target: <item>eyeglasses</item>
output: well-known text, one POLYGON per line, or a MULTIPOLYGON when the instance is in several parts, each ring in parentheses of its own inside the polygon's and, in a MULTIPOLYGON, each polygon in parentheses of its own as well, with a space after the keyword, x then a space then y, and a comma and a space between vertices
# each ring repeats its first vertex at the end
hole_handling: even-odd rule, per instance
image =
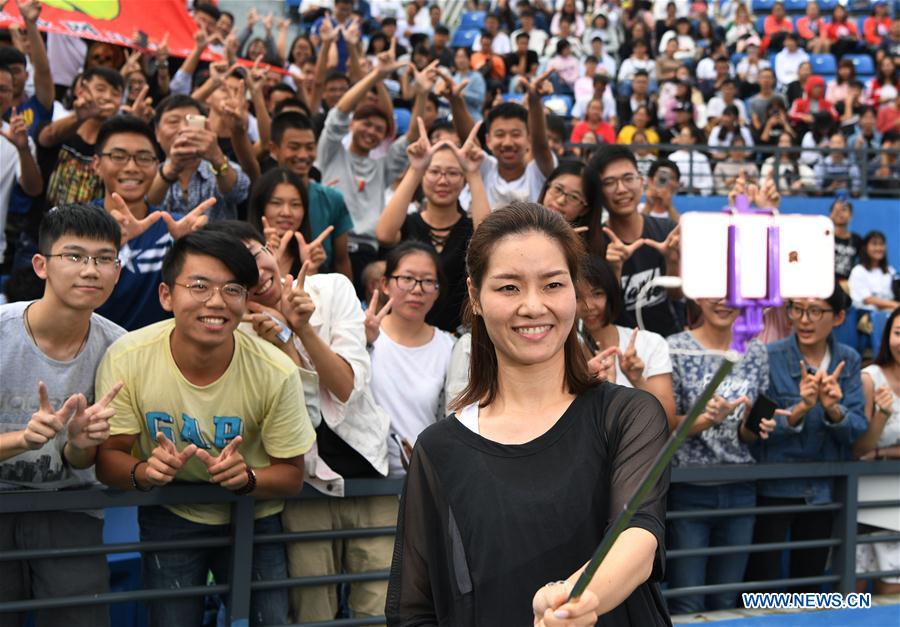
POLYGON ((555 194, 557 198, 564 198, 564 204, 574 204, 581 205, 585 203, 584 198, 579 194, 567 191, 562 185, 555 183, 548 188, 555 194))
POLYGON ((619 183, 623 183, 626 187, 630 187, 640 182, 641 176, 636 173, 630 173, 617 177, 608 177, 601 180, 601 185, 605 191, 611 191, 617 188, 619 183))
POLYGON ((462 171, 454 169, 447 170, 443 170, 439 168, 428 168, 425 173, 427 177, 434 180, 438 180, 442 176, 446 178, 448 182, 453 183, 459 182, 464 176, 462 171))
POLYGON ((197 282, 189 284, 182 284, 175 282, 176 285, 186 288, 197 302, 204 303, 208 302, 212 297, 214 292, 218 292, 222 299, 227 302, 234 304, 240 304, 244 302, 248 293, 246 288, 240 285, 233 283, 227 283, 221 286, 213 286, 207 283, 201 282, 197 282))
POLYGON ((116 268, 120 265, 120 261, 117 256, 104 255, 94 256, 77 253, 60 253, 56 254, 52 254, 42 255, 47 259, 57 257, 65 261, 67 266, 76 266, 80 264, 87 265, 92 260, 96 268, 111 269, 116 268))
POLYGON ((5 86, 0 86, 0 94, 5 94, 7 93, 12 94, 13 92, 13 88, 5 86))
POLYGON ((144 167, 154 166, 158 161, 157 157, 151 152, 147 151, 143 151, 133 154, 123 150, 114 150, 100 154, 100 156, 107 157, 116 165, 126 165, 132 158, 137 166, 144 167))
POLYGON ((822 319, 824 313, 829 312, 833 313, 834 309, 813 306, 806 308, 804 308, 792 303, 787 305, 786 310, 789 319, 795 321, 800 321, 805 314, 811 322, 816 322, 822 319))
POLYGON ((390 278, 396 281, 398 288, 404 291, 409 292, 413 291, 416 286, 420 286, 422 291, 428 294, 436 292, 439 288, 439 282, 434 279, 417 279, 414 277, 406 275, 392 275, 390 278))

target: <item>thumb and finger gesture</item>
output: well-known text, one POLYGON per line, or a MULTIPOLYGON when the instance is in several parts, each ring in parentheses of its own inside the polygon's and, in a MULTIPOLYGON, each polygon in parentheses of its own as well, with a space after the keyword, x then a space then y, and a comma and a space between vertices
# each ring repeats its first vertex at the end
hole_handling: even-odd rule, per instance
POLYGON ((157 444, 147 461, 146 480, 153 485, 161 486, 172 482, 178 472, 190 458, 196 454, 198 450, 197 446, 192 443, 179 452, 175 444, 162 432, 157 432, 156 436, 157 444))
POLYGON ((578 627, 595 625, 598 619, 599 598, 587 589, 579 598, 569 601, 569 584, 565 581, 544 586, 538 590, 533 599, 534 627, 578 627))
POLYGON ((607 247, 606 256, 607 262, 621 270, 621 266, 633 255, 636 250, 645 244, 647 240, 643 238, 639 238, 629 244, 625 244, 609 227, 603 227, 603 231, 609 239, 609 243, 607 247))
POLYGON ((817 374, 819 381, 819 398, 820 402, 825 409, 830 408, 837 404, 843 397, 842 391, 838 381, 841 373, 845 366, 845 361, 841 361, 831 374, 826 374, 823 368, 817 374))
POLYGON ((457 148, 453 143, 449 144, 454 151, 460 164, 466 173, 471 173, 478 172, 485 157, 485 154, 481 147, 478 137, 478 133, 483 122, 479 120, 472 128, 461 148, 457 148))
POLYGON ((84 449, 97 446, 109 438, 109 421, 115 414, 115 409, 109 406, 124 385, 120 380, 98 401, 88 407, 85 399, 84 406, 80 406, 68 423, 68 439, 77 449, 84 449))
POLYGON ((328 225, 313 241, 307 243, 302 233, 298 231, 294 234, 298 243, 301 262, 310 261, 309 274, 315 274, 327 258, 323 243, 330 236, 334 229, 334 225, 328 225))
POLYGON ((409 160, 410 167, 418 171, 422 171, 429 165, 433 152, 433 147, 428 138, 426 126, 422 118, 418 117, 416 121, 419 131, 419 135, 416 141, 411 144, 407 147, 407 153, 409 160))
POLYGON ((282 293, 282 311, 287 319, 289 324, 294 331, 298 333, 305 328, 316 308, 314 301, 305 289, 305 281, 308 274, 315 271, 311 260, 304 260, 297 277, 296 283, 292 283, 292 277, 288 274, 286 283, 282 293))
POLYGON ((163 211, 161 215, 172 237, 177 240, 186 235, 203 227, 208 221, 208 217, 203 214, 217 202, 216 198, 212 197, 202 202, 180 219, 176 221, 172 214, 163 211))
POLYGON ((83 401, 83 395, 75 394, 71 396, 55 411, 52 406, 46 386, 43 382, 39 382, 38 389, 39 406, 38 411, 33 413, 26 427, 23 436, 25 446, 31 450, 35 450, 40 448, 59 433, 64 427, 70 416, 78 409, 79 403, 83 401))
POLYGON ((242 436, 237 435, 223 448, 218 456, 214 456, 202 449, 198 449, 196 455, 207 467, 211 482, 218 484, 229 490, 238 490, 248 482, 247 471, 247 466, 243 457, 239 450, 239 446, 242 442, 242 436))
POLYGON ((618 351, 618 347, 612 346, 594 355, 588 362, 589 371, 599 380, 604 381, 615 382, 616 378, 615 365, 615 358, 618 351))
POLYGON ((280 244, 280 239, 277 233, 277 229, 271 225, 266 217, 262 216, 261 220, 263 227, 263 233, 267 245, 273 252, 277 252, 280 244))
POLYGON ((139 220, 134 216, 124 199, 117 193, 111 193, 112 205, 109 209, 111 215, 119 224, 122 234, 122 244, 141 235, 164 215, 162 212, 156 211, 151 212, 143 218, 139 220))
POLYGON ((380 333, 380 325, 384 318, 390 313, 393 303, 392 297, 379 311, 378 307, 380 296, 380 292, 376 289, 373 293, 365 313, 365 329, 367 344, 372 344, 377 338, 380 333))
POLYGON ((645 364, 642 359, 638 356, 635 345, 639 329, 635 328, 632 332, 629 342, 624 352, 620 351, 618 352, 620 368, 625 375, 629 380, 633 384, 642 378, 645 364))

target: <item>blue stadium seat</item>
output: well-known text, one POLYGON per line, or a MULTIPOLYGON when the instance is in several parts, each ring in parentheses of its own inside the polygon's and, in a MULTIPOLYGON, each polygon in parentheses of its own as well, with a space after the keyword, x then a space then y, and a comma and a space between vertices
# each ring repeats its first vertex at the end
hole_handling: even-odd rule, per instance
POLYGON ((731 61, 732 65, 736 67, 741 60, 747 56, 746 53, 734 53, 731 57, 731 61))
POLYGON ((408 130, 411 118, 411 112, 409 109, 401 108, 394 108, 394 118, 396 130, 396 135, 399 137, 406 134, 407 130, 408 130))
POLYGON ((864 32, 864 23, 868 15, 862 15, 857 18, 857 27, 860 37, 862 37, 864 32))
POLYGON ((451 48, 472 48, 476 39, 480 33, 479 29, 468 30, 458 29, 454 34, 451 43, 451 48))
POLYGON ((807 2, 807 0, 785 0, 785 8, 787 13, 797 14, 801 14, 805 13, 807 2))
POLYGON ((839 0, 818 0, 818 4, 820 8, 820 12, 824 15, 826 14, 830 14, 836 6, 840 3, 839 0))
POLYGON ((775 0, 752 0, 752 13, 756 14, 763 13, 768 14, 771 10, 775 4, 775 0))
POLYGON ((758 33, 762 36, 764 30, 764 26, 766 15, 759 15, 755 21, 755 27, 758 33))
POLYGON ((458 28, 464 30, 482 29, 484 24, 486 13, 482 11, 470 11, 462 14, 460 23, 458 28))
POLYGON ((525 95, 520 93, 505 93, 502 97, 504 102, 524 103, 525 99, 525 95))
POLYGON ((810 57, 810 62, 812 66, 812 71, 814 75, 833 77, 836 73, 836 64, 835 57, 830 54, 812 54, 810 57))
POLYGON ((847 54, 842 57, 843 59, 852 61, 854 66, 857 77, 862 76, 873 76, 875 73, 875 65, 872 57, 867 54, 847 54))
POLYGON ((552 95, 546 96, 541 100, 545 106, 558 115, 561 115, 565 117, 571 117, 571 111, 574 104, 574 100, 572 96, 561 94, 554 94, 552 95))

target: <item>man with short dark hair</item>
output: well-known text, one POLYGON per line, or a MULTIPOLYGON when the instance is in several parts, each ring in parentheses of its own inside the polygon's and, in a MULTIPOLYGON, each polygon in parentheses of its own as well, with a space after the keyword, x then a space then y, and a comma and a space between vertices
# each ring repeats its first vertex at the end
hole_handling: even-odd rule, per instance
POLYGON ((46 192, 47 201, 51 206, 62 203, 87 202, 101 198, 103 194, 102 182, 92 166, 96 140, 102 123, 118 113, 125 82, 119 72, 103 67, 93 67, 85 70, 75 85, 74 113, 46 125, 39 133, 39 144, 45 148, 59 148, 57 164, 48 181, 46 192))
MULTIPOLYGON (((32 260, 33 272, 45 282, 41 299, 0 306, 0 489, 56 489, 93 484, 93 467, 98 447, 108 436, 112 410, 107 407, 121 386, 112 380, 107 388, 94 388, 95 370, 108 347, 125 331, 94 312, 111 294, 120 273, 117 255, 121 235, 117 223, 101 208, 86 204, 62 205, 45 216, 39 230, 39 251, 32 260)), ((109 590, 109 575, 105 555, 4 562, 0 602, 101 594, 109 590)), ((0 514, 0 551, 62 550, 102 543, 102 511, 51 511, 0 514)), ((109 610, 105 604, 37 610, 35 616, 37 626, 64 625, 102 627, 109 624, 109 610)), ((4 614, 3 625, 24 624, 24 616, 4 614)))
MULTIPOLYGON (((113 405, 117 415, 110 422, 110 438, 101 447, 97 460, 97 476, 106 484, 119 489, 147 491, 179 481, 209 482, 237 494, 256 497, 254 534, 281 533, 282 497, 298 495, 303 483, 303 457, 316 439, 305 406, 301 382, 293 361, 272 345, 251 337, 237 328, 247 310, 247 292, 258 283, 256 261, 240 240, 228 235, 200 230, 178 240, 164 258, 159 293, 160 304, 175 317, 126 335, 110 347, 99 368, 96 384, 103 390, 116 380, 125 384, 113 405)), ((142 541, 196 540, 228 534, 231 521, 229 504, 185 504, 141 507, 139 514, 142 541)), ((170 589, 204 585, 211 569, 218 584, 229 581, 229 550, 184 548, 177 551, 146 552, 143 556, 143 583, 147 589, 170 589)), ((203 597, 197 596, 148 602, 150 627, 194 627, 202 622, 203 597)), ((288 591, 283 588, 252 593, 250 615, 253 626, 288 623, 288 591)), ((255 546, 252 566, 254 582, 287 578, 285 547, 280 543, 255 546)))

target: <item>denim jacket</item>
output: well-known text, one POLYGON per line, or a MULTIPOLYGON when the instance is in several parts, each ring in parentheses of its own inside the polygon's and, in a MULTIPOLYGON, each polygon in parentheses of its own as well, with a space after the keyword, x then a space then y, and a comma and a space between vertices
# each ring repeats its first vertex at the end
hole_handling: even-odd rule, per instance
MULTIPOLYGON (((839 461, 851 459, 850 447, 866 430, 868 425, 864 413, 864 403, 860 372, 860 358, 857 352, 828 336, 828 345, 831 357, 828 366, 830 374, 842 360, 845 365, 838 379, 844 397, 838 406, 844 418, 838 423, 831 423, 820 403, 811 408, 796 426, 791 426, 786 416, 775 415, 776 427, 767 440, 760 440, 752 449, 752 453, 760 463, 777 463, 839 461)), ((769 365, 769 387, 767 394, 780 408, 789 409, 800 401, 799 386, 801 378, 801 357, 795 333, 786 338, 768 345, 769 365)), ((766 496, 786 498, 804 498, 810 505, 831 502, 833 482, 830 478, 810 478, 759 481, 758 493, 766 496)))

